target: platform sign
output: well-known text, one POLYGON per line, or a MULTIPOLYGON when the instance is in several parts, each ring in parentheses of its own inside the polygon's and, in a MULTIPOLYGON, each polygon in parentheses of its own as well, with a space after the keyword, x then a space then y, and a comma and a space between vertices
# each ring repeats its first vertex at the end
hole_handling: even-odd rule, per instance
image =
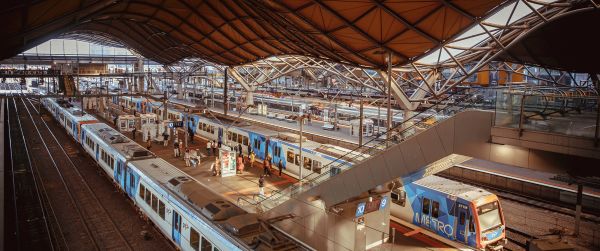
POLYGON ((168 127, 170 128, 174 128, 183 127, 183 121, 175 121, 173 122, 168 122, 168 127))
POLYGON ((231 151, 224 149, 219 149, 219 158, 221 162, 221 177, 225 177, 234 176, 236 175, 236 153, 235 151, 231 151))
POLYGON ((358 204, 355 215, 355 218, 362 217, 360 216, 364 215, 366 206, 366 202, 362 202, 358 204))
POLYGON ((384 208, 387 206, 388 202, 388 198, 387 196, 383 196, 381 199, 379 209, 380 210, 386 209, 384 208))

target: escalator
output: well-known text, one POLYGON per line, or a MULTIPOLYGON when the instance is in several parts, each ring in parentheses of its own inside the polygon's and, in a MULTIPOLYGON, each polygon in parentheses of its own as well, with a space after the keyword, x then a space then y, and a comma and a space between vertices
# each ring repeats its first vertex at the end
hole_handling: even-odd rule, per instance
MULTIPOLYGON (((455 154, 454 143, 454 138, 441 139, 446 135, 455 135, 445 131, 458 120, 474 122, 475 130, 479 132, 475 140, 488 141, 492 120, 492 112, 476 111, 471 108, 481 108, 483 98, 479 95, 450 95, 446 100, 451 102, 442 102, 414 115, 391 129, 389 139, 379 141, 373 140, 341 157, 345 159, 362 159, 350 167, 332 162, 325 166, 321 174, 313 173, 283 190, 277 192, 266 198, 256 201, 242 198, 246 203, 257 206, 257 211, 267 211, 293 198, 308 200, 321 199, 328 207, 398 178, 402 178, 409 182, 445 169, 446 165, 459 163, 467 159, 463 156, 455 154), (403 159, 393 159, 403 155, 408 156, 403 159), (426 151, 417 148, 430 148, 426 151), (409 159, 414 157, 419 159, 409 159)), ((458 130, 469 129, 463 126, 458 130)))

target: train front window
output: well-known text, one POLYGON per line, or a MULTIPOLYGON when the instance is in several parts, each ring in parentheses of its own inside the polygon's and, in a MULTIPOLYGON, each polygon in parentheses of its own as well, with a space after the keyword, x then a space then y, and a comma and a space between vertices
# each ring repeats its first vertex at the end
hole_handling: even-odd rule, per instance
POLYGON ((477 211, 479 220, 479 224, 482 232, 496 227, 502 224, 500 214, 498 200, 481 206, 477 208, 477 211))

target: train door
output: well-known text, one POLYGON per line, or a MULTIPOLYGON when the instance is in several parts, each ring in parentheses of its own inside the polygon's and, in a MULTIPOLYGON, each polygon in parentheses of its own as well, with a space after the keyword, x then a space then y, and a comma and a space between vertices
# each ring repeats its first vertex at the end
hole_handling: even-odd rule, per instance
POLYGON ((278 142, 271 141, 269 140, 268 154, 272 157, 272 162, 275 167, 278 165, 280 158, 281 160, 280 151, 281 148, 279 143, 278 145, 278 142))
POLYGON ((181 217, 178 213, 177 211, 173 210, 172 229, 172 237, 173 241, 180 245, 181 225, 181 217))
POLYGON ((457 241, 466 243, 468 240, 467 228, 469 219, 469 211, 468 206, 465 205, 460 203, 457 203, 457 211, 458 221, 456 225, 456 239, 457 241))
POLYGON ((126 190, 129 197, 134 198, 134 197, 136 193, 136 180, 138 180, 138 178, 136 174, 131 169, 126 166, 125 165, 126 173, 126 185, 125 190, 126 190))
POLYGON ((124 164, 121 160, 117 160, 117 164, 114 172, 114 176, 117 183, 121 185, 121 187, 126 188, 125 184, 124 173, 124 164))

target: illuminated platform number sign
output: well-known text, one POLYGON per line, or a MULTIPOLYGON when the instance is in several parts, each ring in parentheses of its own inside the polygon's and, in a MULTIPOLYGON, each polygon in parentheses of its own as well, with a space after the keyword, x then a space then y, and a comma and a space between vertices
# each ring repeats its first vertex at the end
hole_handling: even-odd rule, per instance
POLYGON ((386 208, 388 204, 389 200, 387 196, 383 196, 383 197, 376 199, 374 199, 370 202, 363 202, 359 203, 356 210, 355 217, 360 217, 364 215, 378 210, 382 210, 386 208))
POLYGON ((174 122, 170 122, 168 123, 168 127, 171 128, 183 127, 183 121, 176 121, 174 122))

